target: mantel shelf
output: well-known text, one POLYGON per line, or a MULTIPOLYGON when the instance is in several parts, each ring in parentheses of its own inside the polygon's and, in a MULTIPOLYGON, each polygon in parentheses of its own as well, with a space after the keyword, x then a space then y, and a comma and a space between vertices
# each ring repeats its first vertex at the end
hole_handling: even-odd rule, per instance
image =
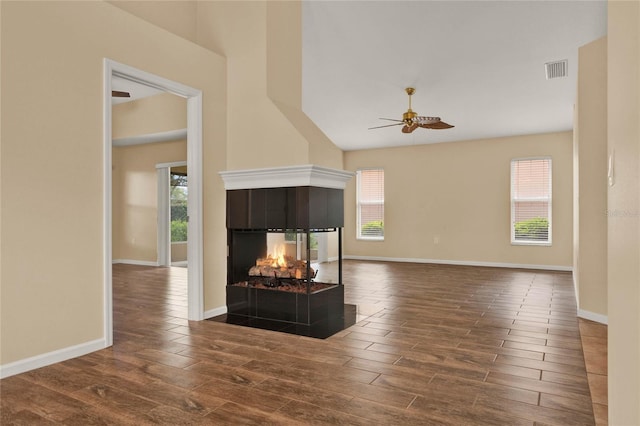
POLYGON ((347 182, 353 177, 355 173, 341 170, 311 165, 302 165, 298 166, 291 166, 271 168, 224 171, 220 173, 225 185, 225 190, 246 189, 271 188, 287 187, 310 186, 338 189, 345 189, 347 182))

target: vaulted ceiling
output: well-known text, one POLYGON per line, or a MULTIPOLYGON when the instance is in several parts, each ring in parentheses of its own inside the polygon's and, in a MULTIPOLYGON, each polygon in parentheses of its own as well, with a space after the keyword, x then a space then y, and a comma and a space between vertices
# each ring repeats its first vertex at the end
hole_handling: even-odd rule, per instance
POLYGON ((303 9, 303 110, 341 149, 348 150, 454 141, 571 130, 577 83, 578 47, 606 35, 607 1, 304 1, 303 9), (438 116, 456 127, 445 130, 418 129, 410 134, 402 134, 399 126, 371 130, 367 128, 393 123, 379 117, 401 119, 409 104, 404 87, 416 87, 412 108, 421 115, 438 116), (568 77, 546 80, 545 63, 568 59, 568 77))

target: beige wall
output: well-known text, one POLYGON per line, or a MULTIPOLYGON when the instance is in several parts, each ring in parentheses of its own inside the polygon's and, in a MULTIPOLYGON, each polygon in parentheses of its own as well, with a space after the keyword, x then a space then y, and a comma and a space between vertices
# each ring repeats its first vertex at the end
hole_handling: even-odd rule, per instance
POLYGON ((230 170, 281 166, 314 163, 320 165, 341 168, 343 154, 315 126, 300 110, 301 82, 301 17, 299 7, 295 2, 282 2, 276 6, 266 2, 200 2, 198 6, 198 42, 208 48, 222 53, 227 57, 228 69, 228 138, 227 165, 230 170), (294 45, 286 56, 282 53, 290 45, 294 45), (281 84, 281 78, 286 78, 290 84, 281 84), (286 21, 287 17, 295 19, 291 22, 286 21), (274 68, 283 73, 273 72, 274 68))
POLYGON ((186 140, 178 141, 148 144, 125 147, 114 147, 113 152, 112 166, 113 174, 113 260, 152 262, 157 262, 157 192, 158 185, 156 164, 169 162, 186 161, 187 149, 186 140))
POLYGON ((640 331, 640 16, 640 3, 636 1, 609 1, 608 18, 608 152, 615 152, 615 183, 608 191, 608 334, 609 425, 640 425, 640 331))
POLYGON ((438 261, 473 262, 570 267, 572 263, 572 137, 571 132, 549 134, 349 152, 345 152, 345 168, 352 171, 368 167, 382 167, 385 171, 385 240, 381 242, 356 240, 355 177, 345 192, 345 255, 402 259, 428 259, 438 261), (515 157, 551 156, 553 160, 553 243, 552 247, 512 246, 510 242, 510 160, 515 157))
POLYGON ((602 38, 579 48, 578 83, 578 97, 576 105, 576 114, 574 138, 574 230, 574 260, 573 264, 579 315, 589 319, 606 322, 607 308, 607 124, 607 38, 602 38))
POLYGON ((302 2, 292 1, 275 1, 267 4, 267 93, 270 99, 308 142, 308 163, 328 167, 343 169, 343 157, 342 152, 304 113, 302 109, 302 2), (287 31, 281 30, 287 27, 287 31))
POLYGON ((161 1, 153 1, 117 0, 108 2, 128 12, 169 31, 192 42, 196 42, 196 27, 197 1, 186 0, 170 1, 165 0, 161 1))
POLYGON ((228 133, 227 166, 229 170, 300 164, 306 164, 308 160, 308 144, 290 123, 267 97, 266 48, 266 2, 203 2, 198 5, 198 39, 200 44, 213 50, 219 50, 227 57, 228 123, 228 133))
POLYGON ((204 238, 205 310, 224 305, 225 260, 224 193, 217 172, 226 168, 225 61, 222 57, 143 21, 108 4, 100 2, 0 2, 2 41, 2 159, 2 239, 0 364, 4 365, 30 357, 104 338, 103 319, 103 178, 102 105, 103 57, 109 58, 203 90, 203 149, 204 215, 206 219, 204 238))

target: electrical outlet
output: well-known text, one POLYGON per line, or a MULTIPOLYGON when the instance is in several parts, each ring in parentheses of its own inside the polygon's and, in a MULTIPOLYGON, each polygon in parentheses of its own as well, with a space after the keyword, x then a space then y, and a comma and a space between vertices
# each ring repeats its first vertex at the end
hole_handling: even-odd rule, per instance
POLYGON ((434 236, 433 242, 435 243, 433 244, 437 244, 435 245, 439 244, 440 240, 439 236, 434 236))

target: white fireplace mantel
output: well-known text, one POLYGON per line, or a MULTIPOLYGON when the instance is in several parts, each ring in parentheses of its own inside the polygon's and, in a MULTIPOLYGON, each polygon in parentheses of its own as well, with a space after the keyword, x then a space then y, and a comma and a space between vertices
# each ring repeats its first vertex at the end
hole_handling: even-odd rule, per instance
POLYGON ((219 172, 224 182, 225 190, 248 189, 305 186, 309 186, 340 189, 345 189, 347 182, 356 174, 352 172, 312 165, 300 165, 296 166, 290 166, 270 168, 227 171, 219 172))

